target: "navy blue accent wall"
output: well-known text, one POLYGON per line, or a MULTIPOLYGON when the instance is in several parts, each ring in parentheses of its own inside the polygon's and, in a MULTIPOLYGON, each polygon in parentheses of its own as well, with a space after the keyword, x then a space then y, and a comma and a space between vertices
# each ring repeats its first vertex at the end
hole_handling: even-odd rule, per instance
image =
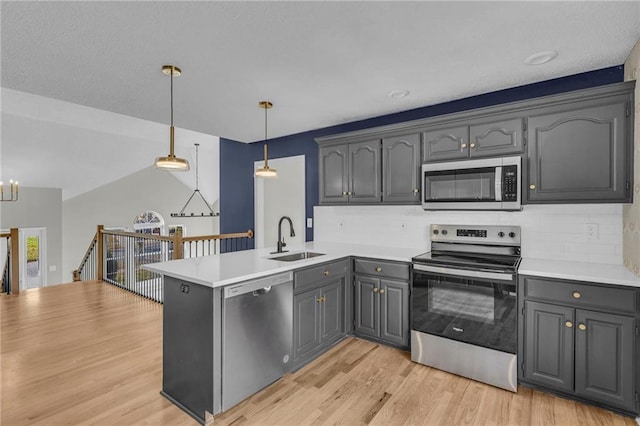
MULTIPOLYGON (((305 132, 269 140, 269 158, 278 158, 305 154, 306 192, 306 217, 313 217, 313 206, 318 205, 318 148, 314 138, 330 135, 462 111, 555 94, 624 81, 624 69, 621 65, 503 90, 373 118, 305 132)), ((260 160, 263 154, 263 143, 246 144, 221 138, 220 149, 220 229, 222 233, 243 231, 254 228, 254 193, 253 184, 254 162, 260 160)), ((306 241, 313 241, 313 230, 306 228, 306 241)))

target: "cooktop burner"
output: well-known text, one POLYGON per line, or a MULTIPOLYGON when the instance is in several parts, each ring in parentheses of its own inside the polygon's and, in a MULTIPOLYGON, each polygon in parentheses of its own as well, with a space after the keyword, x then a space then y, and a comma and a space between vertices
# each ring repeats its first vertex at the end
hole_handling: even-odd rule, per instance
POLYGON ((430 231, 431 251, 413 258, 413 263, 488 270, 515 271, 519 267, 520 257, 520 228, 516 226, 468 225, 431 225, 430 231))

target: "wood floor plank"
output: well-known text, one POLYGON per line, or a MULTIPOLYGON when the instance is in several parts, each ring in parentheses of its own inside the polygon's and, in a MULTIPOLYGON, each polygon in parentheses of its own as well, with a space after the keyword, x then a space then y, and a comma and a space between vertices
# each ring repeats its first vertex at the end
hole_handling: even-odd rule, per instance
MULTIPOLYGON (((183 426, 197 425, 195 421, 159 394, 162 384, 162 306, 104 283, 74 284, 25 291, 20 294, 0 297, 0 425, 52 425, 169 425, 183 426)), ((516 394, 411 362, 408 353, 349 336, 325 354, 295 373, 289 374, 267 388, 214 418, 214 425, 273 425, 284 426, 340 424, 354 425, 636 425, 634 420, 602 409, 586 405, 520 386, 516 394)))

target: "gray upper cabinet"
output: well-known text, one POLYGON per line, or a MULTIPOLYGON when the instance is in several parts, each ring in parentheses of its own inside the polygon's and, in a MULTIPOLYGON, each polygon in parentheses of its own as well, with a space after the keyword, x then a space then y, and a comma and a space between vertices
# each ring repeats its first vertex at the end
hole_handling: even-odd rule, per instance
POLYGON ((522 117, 499 120, 470 126, 469 149, 469 157, 475 157, 496 156, 519 153, 523 152, 523 137, 524 121, 522 117))
POLYGON ((373 203, 380 202, 381 163, 380 160, 380 140, 373 140, 357 143, 349 144, 349 188, 348 190, 349 202, 354 203, 373 203))
POLYGON ((634 81, 631 81, 509 103, 341 134, 316 139, 320 147, 320 204, 362 203, 367 204, 418 204, 421 181, 416 160, 418 150, 421 163, 466 160, 485 157, 522 156, 522 203, 627 203, 632 201, 633 165, 634 81))
POLYGON ((325 204, 370 203, 379 203, 381 199, 381 176, 380 139, 348 144, 321 146, 319 150, 319 177, 320 203, 325 204))
POLYGON ((382 157, 383 171, 382 200, 386 203, 411 204, 420 204, 420 168, 421 164, 420 149, 420 134, 415 134, 385 138, 382 142, 382 157))
POLYGON ((448 127, 427 131, 423 133, 423 162, 428 162, 445 160, 462 159, 468 158, 468 150, 469 128, 466 124, 461 126, 448 127))
POLYGON ((423 135, 423 162, 431 162, 445 160, 451 160, 505 155, 523 152, 523 131, 524 121, 522 117, 495 117, 490 121, 481 120, 476 123, 425 131, 423 135))
POLYGON ((564 109, 552 108, 549 113, 529 116, 528 141, 528 177, 523 179, 526 186, 523 190, 527 203, 546 202, 626 202, 631 200, 630 153, 628 113, 628 96, 617 96, 605 99, 597 99, 590 102, 583 102, 581 108, 564 109))
POLYGON ((347 144, 342 145, 324 146, 319 148, 320 166, 319 172, 320 182, 320 203, 346 203, 350 200, 348 199, 349 177, 349 153, 347 144))

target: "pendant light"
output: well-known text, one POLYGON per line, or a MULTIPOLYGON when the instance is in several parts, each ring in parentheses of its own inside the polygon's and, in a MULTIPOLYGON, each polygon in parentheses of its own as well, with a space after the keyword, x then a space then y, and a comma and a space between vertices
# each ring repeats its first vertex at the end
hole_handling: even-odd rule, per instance
POLYGON ((267 110, 273 107, 272 103, 268 101, 259 101, 259 107, 264 109, 265 113, 265 128, 264 151, 264 163, 263 167, 256 170, 255 175, 257 177, 277 177, 277 173, 276 169, 269 168, 268 163, 268 158, 267 135, 267 110))
POLYGON ((219 216, 219 213, 215 213, 209 203, 199 189, 198 182, 199 184, 199 171, 198 173, 199 165, 199 161, 198 150, 199 144, 195 142, 195 153, 196 151, 195 161, 196 181, 194 190, 190 197, 184 205, 179 213, 171 213, 171 217, 179 217, 183 218, 194 217, 212 217, 219 216), (203 212, 199 213, 185 213, 186 208, 196 195, 197 194, 207 207, 209 211, 208 213, 203 212))
POLYGON ((174 153, 174 134, 173 111, 173 76, 177 77, 181 75, 181 69, 173 65, 164 65, 161 70, 165 75, 170 76, 171 112, 170 137, 170 151, 168 156, 164 157, 157 157, 155 160, 155 167, 159 169, 171 171, 187 171, 190 169, 189 162, 185 159, 176 157, 174 153))

